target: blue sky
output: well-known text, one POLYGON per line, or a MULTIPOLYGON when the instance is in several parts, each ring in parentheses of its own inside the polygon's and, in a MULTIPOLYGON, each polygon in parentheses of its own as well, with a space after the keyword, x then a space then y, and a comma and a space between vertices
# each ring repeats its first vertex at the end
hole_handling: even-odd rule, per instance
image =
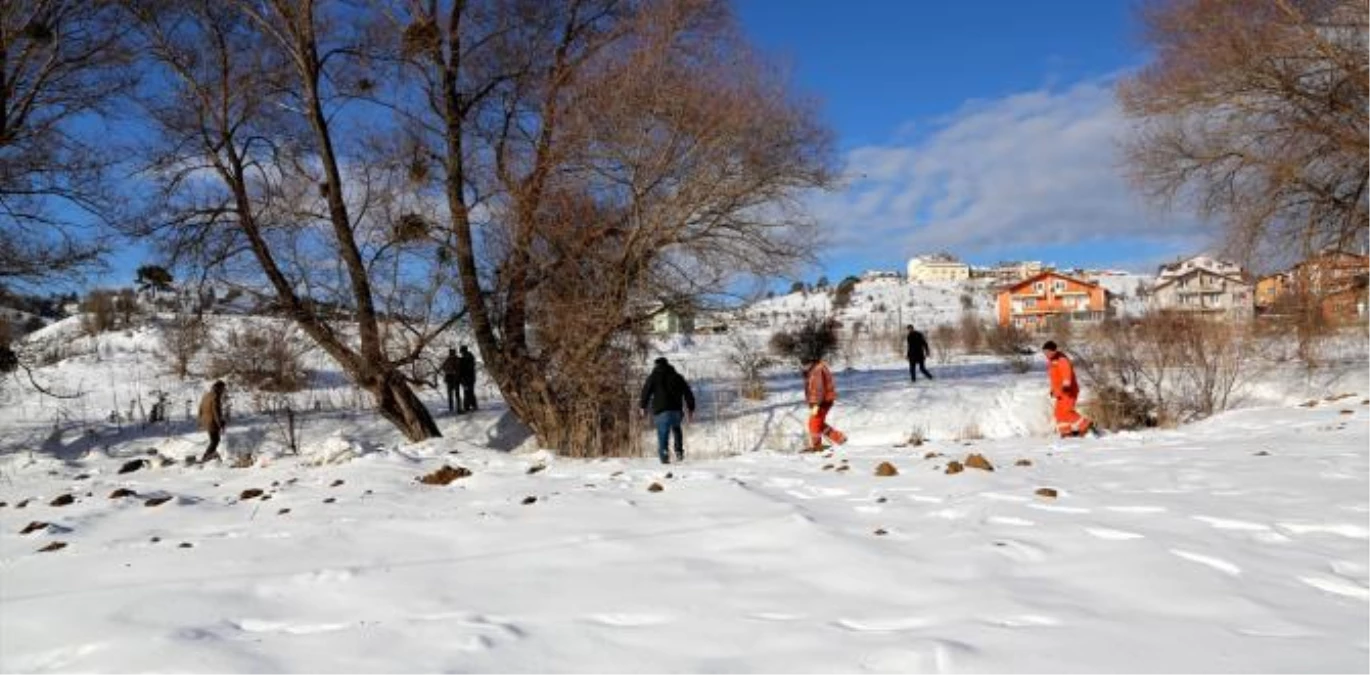
POLYGON ((1121 0, 970 0, 952 3, 915 0, 739 0, 739 16, 750 38, 788 67, 798 88, 822 101, 826 118, 837 132, 848 178, 840 191, 813 199, 812 208, 830 236, 821 271, 833 278, 869 268, 899 269, 910 255, 945 249, 973 262, 988 263, 1003 259, 1038 259, 1064 266, 1100 265, 1146 270, 1160 260, 1210 245, 1207 229, 1184 214, 1165 213, 1144 203, 1124 182, 1116 147, 1128 127, 1115 106, 1111 89, 1116 79, 1146 62, 1132 2, 1121 0))
MULTIPOLYGON (((1116 146, 1128 127, 1112 99, 1115 79, 1146 62, 1131 0, 966 0, 955 2, 915 0, 737 0, 738 15, 750 39, 788 68, 798 90, 821 101, 825 120, 835 129, 846 173, 841 189, 809 200, 813 214, 824 226, 827 241, 819 268, 805 271, 809 281, 823 273, 833 279, 867 269, 900 269, 911 255, 945 249, 975 263, 1030 258, 1063 266, 1109 266, 1148 271, 1159 261, 1210 247, 1209 228, 1184 214, 1165 213, 1143 202, 1124 182, 1116 146)), ((152 256, 144 247, 130 246, 116 258, 101 283, 128 283, 136 266, 152 256)))

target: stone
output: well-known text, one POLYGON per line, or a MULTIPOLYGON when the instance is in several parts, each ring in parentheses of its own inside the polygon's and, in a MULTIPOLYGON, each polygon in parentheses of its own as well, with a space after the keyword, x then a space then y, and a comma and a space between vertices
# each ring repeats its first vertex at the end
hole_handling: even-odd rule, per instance
POLYGON ((844 472, 849 471, 851 467, 847 464, 843 464, 835 469, 836 472, 844 472))
POLYGON ((986 471, 995 471, 992 465, 988 460, 978 453, 973 453, 968 455, 964 463, 966 467, 978 469, 986 471))
POLYGON ((50 502, 50 506, 59 507, 72 504, 75 500, 74 496, 70 494, 63 494, 55 498, 50 502))
POLYGON ((67 547, 67 543, 60 541, 54 541, 39 549, 38 552, 50 552, 60 550, 67 547))
POLYGON ((26 535, 36 531, 46 529, 49 525, 48 523, 39 521, 32 521, 18 533, 22 535, 26 535))
POLYGON ((323 500, 322 501, 326 504, 336 503, 336 498, 330 497, 323 500))
POLYGON ((330 487, 336 487, 340 486, 344 484, 344 480, 342 479, 335 479, 330 485, 330 487))
POLYGON ((876 499, 876 503, 880 503, 882 504, 887 502, 888 498, 883 496, 876 499))
POLYGON ((945 471, 946 474, 956 474, 961 472, 964 470, 964 466, 958 461, 952 460, 947 465, 945 471))
POLYGON ((537 502, 537 497, 533 496, 528 496, 523 499, 522 502, 523 505, 529 505, 533 504, 537 502))
POLYGON ((820 470, 827 471, 831 470, 835 468, 835 465, 834 465, 830 463, 822 466, 820 470))
POLYGON ((875 536, 883 536, 887 534, 888 533, 885 529, 881 528, 879 528, 874 531, 875 536))
POLYGON ((889 462, 882 462, 875 467, 874 475, 881 477, 888 477, 897 476, 899 473, 896 467, 889 462))
POLYGON ((147 466, 146 460, 140 459, 135 460, 131 460, 123 464, 117 473, 120 474, 125 474, 134 472, 144 468, 147 466))
POLYGON ((265 493, 263 490, 255 488, 251 488, 241 491, 239 499, 242 500, 250 500, 261 496, 265 493))
POLYGON ((664 487, 660 483, 654 482, 648 486, 647 490, 650 492, 660 492, 664 490, 664 487))
POLYGON ((146 507, 155 507, 165 503, 171 500, 172 496, 160 496, 147 499, 144 503, 146 507))
POLYGON ((1036 495, 1046 498, 1053 499, 1057 498, 1058 494, 1057 490, 1052 488, 1040 488, 1035 491, 1036 495))
POLYGON ((31 498, 25 499, 17 503, 14 508, 19 509, 23 509, 28 505, 31 500, 31 498))
POLYGON ((193 544, 189 542, 181 542, 178 546, 178 548, 188 549, 193 547, 193 544))
POLYGON ((463 467, 453 467, 445 464, 444 466, 418 479, 421 483, 429 485, 447 485, 456 480, 462 478, 472 475, 471 471, 463 467))
POLYGON ((126 488, 118 488, 109 495, 109 499, 118 499, 126 497, 137 497, 138 495, 134 490, 126 488))
POLYGON ((1339 414, 1344 415, 1354 415, 1354 411, 1350 409, 1344 409, 1339 411, 1339 414))
POLYGON ((278 511, 278 515, 285 515, 291 512, 291 508, 283 508, 278 511))
POLYGON ((1032 466, 1031 460, 1027 459, 1020 459, 1015 462, 1015 466, 1019 466, 1024 467, 1032 466))
POLYGON ((1262 450, 1255 453, 1254 452, 1254 456, 1269 456, 1270 454, 1268 451, 1262 450))
POLYGON ((546 465, 538 464, 529 467, 526 472, 529 476, 543 471, 547 468, 546 465))
POLYGON ((157 536, 154 536, 150 538, 150 542, 153 543, 159 543, 161 540, 161 538, 157 536))
POLYGON ((924 454, 923 459, 930 459, 942 456, 942 453, 931 451, 924 454))
POLYGON ((73 477, 73 480, 85 480, 90 478, 90 474, 85 473, 81 473, 73 477))

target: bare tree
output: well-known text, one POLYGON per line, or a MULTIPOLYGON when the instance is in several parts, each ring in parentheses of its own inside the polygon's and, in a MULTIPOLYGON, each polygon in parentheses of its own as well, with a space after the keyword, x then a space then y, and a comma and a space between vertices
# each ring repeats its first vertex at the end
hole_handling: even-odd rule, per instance
POLYGON ((122 210, 110 189, 109 172, 117 157, 100 128, 114 102, 133 84, 125 26, 120 22, 118 9, 113 3, 82 0, 7 0, 0 4, 0 282, 30 282, 69 273, 97 262, 103 249, 99 225, 113 222, 122 210))
POLYGON ((149 173, 160 189, 160 216, 151 226, 173 257, 250 279, 264 279, 279 309, 373 398, 379 412, 413 441, 441 435, 435 422, 412 388, 405 367, 420 359, 425 349, 462 316, 448 294, 438 292, 445 283, 430 211, 411 162, 405 161, 392 128, 367 125, 372 116, 388 119, 385 108, 368 106, 378 82, 367 58, 366 35, 355 28, 358 8, 335 2, 273 0, 268 2, 200 0, 175 4, 150 1, 129 3, 138 19, 144 50, 164 85, 151 92, 143 103, 160 136, 148 150, 149 173))
POLYGON ((780 77, 749 52, 723 3, 715 0, 602 0, 413 2, 403 5, 399 48, 422 87, 422 103, 409 110, 429 147, 441 158, 440 181, 448 207, 453 256, 478 345, 490 374, 512 409, 546 445, 572 454, 610 454, 629 419, 631 391, 627 378, 632 338, 654 313, 700 306, 742 278, 782 274, 810 255, 813 238, 794 201, 802 191, 830 183, 830 141, 808 107, 793 100, 780 77))
POLYGON ((1367 37, 1370 2, 1361 0, 1169 0, 1147 6, 1143 13, 1147 40, 1156 52, 1156 61, 1120 85, 1119 96, 1125 113, 1138 122, 1138 132, 1126 147, 1134 179, 1153 196, 1167 202, 1193 203, 1204 216, 1225 220, 1234 252, 1248 258, 1266 246, 1286 252, 1304 253, 1329 246, 1362 250, 1366 244, 1370 138, 1367 37))

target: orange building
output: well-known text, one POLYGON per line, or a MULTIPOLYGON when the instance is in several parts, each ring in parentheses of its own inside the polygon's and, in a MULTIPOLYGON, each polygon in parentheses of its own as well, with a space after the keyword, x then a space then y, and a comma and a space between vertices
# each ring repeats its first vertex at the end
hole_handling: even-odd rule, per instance
POLYGON ((1107 291, 1100 285, 1051 271, 1045 271, 1004 287, 998 295, 998 322, 1004 326, 1012 325, 1026 329, 1041 329, 1053 318, 1063 318, 1075 321, 1098 321, 1104 318, 1108 310, 1107 291))
POLYGON ((1319 301, 1324 316, 1331 321, 1359 320, 1367 314, 1367 288, 1370 284, 1370 257, 1342 251, 1327 250, 1300 263, 1289 272, 1292 279, 1292 291, 1298 294, 1307 294, 1319 301))
POLYGON ((1255 292, 1255 306, 1258 311, 1266 312, 1272 310, 1283 297, 1289 292, 1291 283, 1290 276, 1287 272, 1281 272, 1261 277, 1257 282, 1255 292))

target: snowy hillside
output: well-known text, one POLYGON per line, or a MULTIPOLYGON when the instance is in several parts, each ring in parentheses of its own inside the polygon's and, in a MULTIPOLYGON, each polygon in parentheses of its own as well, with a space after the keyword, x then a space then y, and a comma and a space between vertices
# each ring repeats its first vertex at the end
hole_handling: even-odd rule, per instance
MULTIPOLYGON (((70 323, 41 334, 67 354, 34 374, 44 382, 85 392, 77 401, 55 401, 9 387, 0 420, 0 672, 163 671, 740 671, 1365 671, 1370 665, 1370 501, 1370 381, 1363 335, 1350 334, 1339 359, 1313 371, 1291 362, 1270 368, 1241 393, 1241 409, 1186 427, 1066 441, 1051 439, 1042 364, 1020 375, 992 356, 957 356, 930 365, 938 380, 911 385, 895 353, 867 354, 838 365, 839 402, 831 419, 852 441, 831 453, 801 454, 804 409, 800 380, 788 365, 773 370, 764 402, 741 401, 726 364, 728 335, 666 340, 657 346, 694 381, 701 410, 686 429, 686 462, 663 467, 653 458, 570 461, 536 448, 487 386, 479 413, 438 419, 446 437, 411 445, 370 411, 326 360, 310 356, 312 384, 296 396, 301 413, 301 454, 286 452, 278 418, 256 408, 252 392, 233 391, 235 414, 224 443, 231 458, 252 457, 245 467, 185 465, 206 443, 176 403, 170 423, 148 426, 105 418, 155 387, 173 391, 173 402, 196 398, 208 381, 166 375, 155 329, 82 337, 70 323), (425 485, 415 479, 447 465, 471 471, 447 485, 425 485), (947 473, 952 459, 965 464, 974 452, 994 468, 947 473), (875 475, 883 461, 898 473, 875 475)), ((219 331, 265 319, 220 319, 219 331)), ((438 391, 419 391, 434 412, 441 409, 438 391)))
MULTIPOLYGON (((835 313, 842 322, 859 322, 876 330, 893 330, 911 323, 926 330, 942 324, 956 324, 967 311, 965 307, 969 302, 969 312, 985 321, 994 321, 999 286, 988 278, 959 282, 928 281, 909 283, 901 279, 873 279, 858 282, 851 296, 851 304, 835 313)), ((744 314, 759 326, 774 328, 812 314, 826 315, 832 313, 833 289, 791 293, 759 301, 748 307, 744 314)), ((1129 274, 1117 274, 1093 279, 1109 291, 1119 314, 1134 315, 1144 310, 1144 304, 1137 294, 1138 285, 1148 285, 1151 277, 1129 274)))

